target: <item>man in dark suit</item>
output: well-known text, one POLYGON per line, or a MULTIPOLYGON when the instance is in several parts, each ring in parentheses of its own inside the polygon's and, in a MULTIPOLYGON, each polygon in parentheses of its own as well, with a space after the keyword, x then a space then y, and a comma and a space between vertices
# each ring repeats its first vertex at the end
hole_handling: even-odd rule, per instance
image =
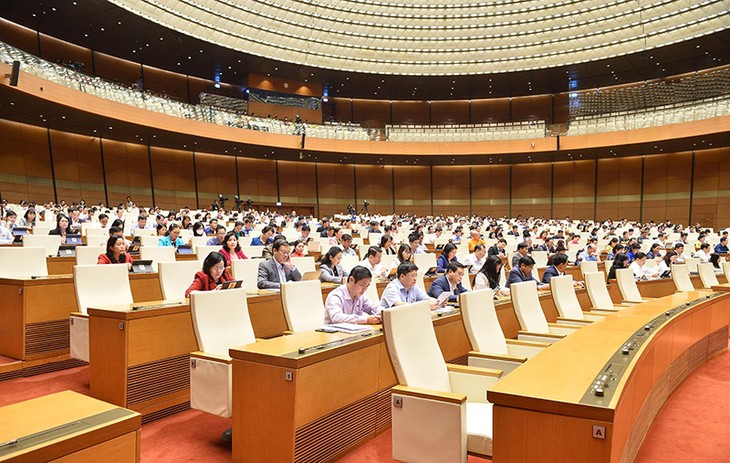
POLYGON ((459 262, 451 261, 446 267, 445 274, 433 281, 428 291, 428 296, 438 299, 440 295, 444 292, 450 293, 449 302, 455 302, 460 294, 467 291, 462 285, 461 282, 465 274, 465 267, 459 262))
POLYGON ((552 277, 560 276, 565 275, 565 271, 567 267, 568 257, 566 254, 559 253, 554 255, 552 260, 553 264, 546 269, 543 275, 542 280, 542 284, 549 284, 552 277))
POLYGON ((500 238, 496 244, 492 246, 488 250, 488 256, 496 255, 497 256, 506 256, 506 252, 505 250, 507 243, 506 239, 500 238))
POLYGON ((535 264, 534 260, 529 256, 526 255, 519 258, 518 265, 513 268, 508 275, 506 286, 508 287, 514 283, 519 283, 529 281, 535 281, 537 285, 537 289, 548 289, 550 286, 537 281, 532 275, 532 270, 535 264))
POLYGON ((301 274, 291 262, 290 253, 290 244, 284 239, 279 239, 274 241, 272 248, 273 256, 259 264, 257 284, 259 289, 279 289, 282 282, 298 281, 302 278, 301 274))

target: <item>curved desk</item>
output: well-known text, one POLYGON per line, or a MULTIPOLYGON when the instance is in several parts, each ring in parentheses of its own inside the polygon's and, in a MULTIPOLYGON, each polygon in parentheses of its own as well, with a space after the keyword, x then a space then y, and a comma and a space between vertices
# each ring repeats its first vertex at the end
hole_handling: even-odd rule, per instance
POLYGON ((556 343, 502 379, 488 391, 488 400, 494 404, 494 462, 589 461, 593 463, 633 461, 652 422, 671 393, 692 371, 714 355, 727 349, 730 294, 685 291, 628 308, 586 327, 556 343))

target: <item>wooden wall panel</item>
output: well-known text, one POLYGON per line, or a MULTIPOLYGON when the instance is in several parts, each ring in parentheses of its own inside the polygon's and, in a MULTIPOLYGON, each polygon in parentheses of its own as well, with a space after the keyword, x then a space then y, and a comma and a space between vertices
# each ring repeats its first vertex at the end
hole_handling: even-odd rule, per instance
POLYGON ((200 102, 199 95, 201 92, 219 94, 223 95, 227 92, 221 90, 214 87, 215 82, 211 80, 208 80, 195 77, 188 77, 189 88, 190 98, 190 102, 196 104, 200 102))
POLYGON ((148 66, 144 66, 143 71, 145 89, 159 93, 165 94, 176 100, 183 101, 188 101, 187 79, 184 75, 148 66))
POLYGON ((150 149, 155 200, 156 205, 164 209, 188 207, 192 209, 197 207, 195 192, 195 179, 193 163, 193 153, 189 151, 153 147, 150 149))
POLYGON ((352 105, 353 109, 352 122, 361 123, 368 127, 382 128, 387 124, 391 124, 391 118, 390 105, 389 101, 378 100, 352 99, 352 105))
POLYGON ((629 220, 639 220, 641 192, 641 156, 598 160, 598 193, 596 209, 597 219, 602 220, 610 218, 616 220, 625 218, 629 220))
POLYGON ((418 215, 432 215, 431 180, 430 166, 394 166, 394 173, 395 201, 397 213, 408 212, 418 215))
POLYGON ((692 157, 691 153, 675 153, 671 154, 652 155, 645 157, 643 204, 641 221, 652 221, 661 222, 668 219, 676 223, 686 223, 689 219, 689 213, 691 182, 691 169, 692 157))
POLYGON ((471 123, 477 124, 480 123, 505 122, 510 121, 510 103, 509 98, 495 98, 497 99, 481 100, 472 100, 471 105, 471 123))
POLYGON ((470 211, 470 166, 433 166, 433 196, 434 214, 439 215, 467 215, 470 211))
POLYGON ((353 120, 352 101, 348 98, 331 98, 328 100, 336 106, 335 112, 337 120, 347 122, 353 120))
POLYGON ((697 151, 695 155, 694 184, 694 190, 692 204, 692 222, 716 228, 727 227, 730 223, 730 187, 730 165, 727 161, 730 157, 730 148, 723 148, 697 151))
POLYGON ((289 211, 293 208, 299 212, 300 208, 304 211, 300 206, 307 206, 306 212, 311 213, 315 208, 317 200, 316 193, 315 167, 313 162, 303 162, 279 161, 279 174, 278 178, 282 203, 285 211, 289 211))
POLYGON ((32 54, 38 56, 38 44, 36 31, 22 26, 6 20, 0 17, 0 40, 15 47, 32 54))
POLYGON ((494 166, 482 165, 472 167, 472 213, 479 215, 490 215, 493 217, 502 217, 509 215, 510 203, 510 166, 506 165, 496 165, 494 166))
POLYGON ((275 204, 277 200, 277 189, 276 166, 275 161, 267 159, 259 159, 238 157, 237 162, 239 177, 239 189, 241 197, 244 201, 249 197, 253 200, 254 207, 265 205, 270 206, 275 204))
POLYGON ((40 36, 40 44, 41 54, 43 59, 54 63, 63 64, 63 62, 76 62, 84 65, 78 70, 87 74, 92 74, 92 67, 91 50, 42 34, 40 36))
POLYGON ((94 52, 94 69, 97 76, 110 80, 118 82, 125 85, 133 85, 142 75, 141 64, 97 52, 94 52))
POLYGON ((512 99, 512 121, 518 121, 541 120, 550 120, 552 115, 552 95, 538 95, 532 96, 516 97, 512 99))
POLYGON ((521 216, 550 217, 551 181, 551 163, 529 163, 527 164, 519 164, 513 165, 512 176, 512 216, 523 215, 521 216))
POLYGON ((553 217, 562 218, 568 216, 572 219, 593 219, 594 212, 595 176, 595 161, 587 161, 557 162, 554 166, 553 217))
POLYGON ((284 78, 271 77, 266 75, 250 73, 248 76, 248 84, 250 87, 269 91, 307 96, 321 97, 323 93, 323 84, 311 83, 284 78))
POLYGON ((330 216, 335 213, 340 213, 344 212, 349 204, 356 206, 354 184, 354 172, 352 164, 333 164, 319 163, 317 166, 320 216, 330 216))
POLYGON ((12 203, 27 200, 41 203, 54 199, 52 176, 46 129, 4 120, 0 120, 0 138, 3 142, 0 152, 0 195, 12 203))
POLYGON ((113 206, 126 201, 126 197, 131 196, 136 205, 149 206, 153 204, 148 153, 146 145, 127 143, 104 139, 102 144, 104 155, 104 162, 106 174, 109 205, 113 206))
POLYGON ((426 101, 392 101, 392 124, 430 124, 430 104, 426 101))
POLYGON ((101 202, 106 202, 105 196, 99 138, 85 136, 51 130, 50 134, 58 200, 64 200, 69 204, 84 199, 87 204, 97 204, 101 202))
POLYGON ((433 101, 431 105, 431 124, 469 124, 469 100, 451 100, 449 101, 433 101))
POLYGON ((373 213, 390 214, 394 212, 393 205, 393 175, 392 166, 378 165, 357 165, 356 169, 357 191, 357 196, 359 203, 357 206, 358 210, 362 207, 363 200, 369 201, 369 212, 373 213))
POLYGON ((201 207, 209 207, 218 197, 219 193, 223 194, 229 200, 226 205, 234 204, 234 195, 238 194, 238 186, 236 182, 236 159, 232 156, 201 153, 195 152, 195 158, 197 179, 198 197, 201 207))

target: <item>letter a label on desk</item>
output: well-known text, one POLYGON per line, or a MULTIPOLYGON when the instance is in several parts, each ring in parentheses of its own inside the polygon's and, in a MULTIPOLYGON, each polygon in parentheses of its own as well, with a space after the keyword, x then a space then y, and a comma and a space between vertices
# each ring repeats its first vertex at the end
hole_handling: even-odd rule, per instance
POLYGON ((606 439, 606 430, 605 426, 593 425, 592 430, 592 434, 593 438, 600 439, 606 439))

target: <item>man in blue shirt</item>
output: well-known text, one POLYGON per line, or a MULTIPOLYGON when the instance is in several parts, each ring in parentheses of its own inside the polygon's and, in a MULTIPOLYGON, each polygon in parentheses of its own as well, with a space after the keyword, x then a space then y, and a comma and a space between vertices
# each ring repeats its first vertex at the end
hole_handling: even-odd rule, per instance
POLYGON ((508 287, 513 283, 518 283, 528 281, 535 281, 537 285, 537 289, 548 289, 550 284, 543 284, 537 281, 532 275, 532 271, 535 264, 534 260, 528 256, 522 256, 519 260, 519 265, 512 269, 509 274, 506 285, 508 287))
POLYGON ((395 280, 391 281, 386 287, 382 295, 380 303, 382 308, 389 308, 400 305, 426 300, 431 300, 431 310, 437 309, 436 301, 432 300, 427 294, 416 285, 418 268, 416 265, 410 262, 404 262, 398 266, 395 280))
POLYGON ((715 252, 721 254, 726 254, 730 252, 728 247, 727 245, 728 241, 728 237, 722 237, 720 240, 719 244, 715 246, 715 252))
POLYGON ((465 267, 459 262, 452 261, 445 267, 445 274, 433 281, 428 291, 428 296, 438 299, 443 292, 451 293, 448 299, 449 302, 456 302, 459 294, 468 291, 460 284, 465 273, 465 267))
POLYGON ((274 229, 270 226, 265 226, 262 230, 260 237, 254 237, 251 242, 251 246, 264 246, 273 242, 274 229))

